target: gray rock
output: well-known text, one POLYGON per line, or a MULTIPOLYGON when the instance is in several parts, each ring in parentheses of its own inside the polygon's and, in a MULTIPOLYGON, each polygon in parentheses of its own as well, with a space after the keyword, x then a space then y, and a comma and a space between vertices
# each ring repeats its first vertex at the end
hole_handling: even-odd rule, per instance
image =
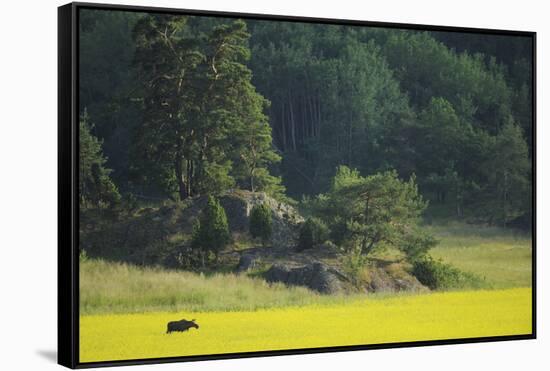
MULTIPOLYGON (((288 249, 294 245, 297 238, 300 224, 304 221, 297 211, 291 206, 280 202, 262 192, 252 192, 244 190, 230 190, 217 197, 226 213, 230 231, 234 234, 239 234, 248 233, 249 229, 249 223, 251 210, 255 205, 266 204, 272 212, 272 237, 269 245, 275 247, 280 247, 288 249)), ((189 207, 185 208, 178 217, 179 223, 183 231, 190 233, 195 219, 199 217, 201 211, 207 203, 207 196, 201 196, 192 200, 189 207)))
POLYGON ((408 279, 397 279, 395 280, 397 289, 397 291, 407 291, 426 292, 430 290, 425 286, 420 283, 414 276, 412 276, 408 279))
POLYGON ((246 254, 240 257, 236 271, 239 272, 245 272, 255 268, 256 267, 258 262, 256 258, 252 255, 246 254))
POLYGON ((252 208, 257 205, 264 204, 268 206, 272 214, 272 230, 271 245, 273 246, 289 248, 295 244, 299 228, 299 224, 303 222, 303 218, 298 213, 292 206, 282 203, 272 198, 261 192, 252 192, 241 190, 236 190, 227 192, 219 198, 221 204, 226 212, 230 229, 234 233, 239 233, 248 232, 249 228, 249 219, 252 208))
POLYGON ((400 272, 400 277, 395 277, 395 274, 390 274, 382 268, 374 268, 371 272, 371 279, 369 285, 365 288, 370 292, 391 292, 410 291, 423 292, 428 289, 424 286, 413 276, 404 272, 400 272))
POLYGON ((343 288, 342 283, 336 274, 329 269, 325 264, 319 262, 315 262, 299 267, 292 267, 282 264, 275 264, 265 274, 266 281, 271 282, 281 282, 290 285, 304 286, 324 294, 332 294, 341 292, 343 288))

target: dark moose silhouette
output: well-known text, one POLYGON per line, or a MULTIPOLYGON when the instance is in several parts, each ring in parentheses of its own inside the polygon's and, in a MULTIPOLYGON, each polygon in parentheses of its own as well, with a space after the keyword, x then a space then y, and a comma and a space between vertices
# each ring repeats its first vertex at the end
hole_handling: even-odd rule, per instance
POLYGON ((181 332, 188 331, 189 329, 195 327, 193 328, 199 329, 199 325, 195 323, 195 319, 189 321, 185 319, 183 319, 179 321, 172 321, 167 324, 167 332, 165 333, 177 332, 181 332))

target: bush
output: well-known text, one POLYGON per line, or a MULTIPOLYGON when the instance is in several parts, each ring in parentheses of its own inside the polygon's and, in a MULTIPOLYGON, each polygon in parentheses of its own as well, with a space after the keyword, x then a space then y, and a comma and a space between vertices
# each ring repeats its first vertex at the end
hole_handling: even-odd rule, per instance
POLYGON ((316 214, 322 216, 324 221, 328 224, 331 232, 331 238, 337 245, 351 247, 360 249, 360 253, 366 256, 386 247, 399 248, 400 243, 407 239, 411 244, 402 246, 406 249, 417 250, 427 248, 431 245, 421 246, 425 242, 431 242, 424 236, 415 236, 420 232, 419 223, 421 216, 427 205, 419 193, 414 173, 407 182, 401 180, 396 171, 389 171, 364 177, 360 175, 359 171, 340 165, 333 180, 329 192, 318 196, 312 205, 316 214))
POLYGON ((322 243, 328 239, 329 234, 329 230, 326 224, 321 220, 317 218, 308 218, 304 224, 301 227, 299 234, 297 248, 300 252, 301 251, 312 248, 322 243))
POLYGON ((271 211, 267 205, 263 204, 259 205, 255 205, 251 211, 250 218, 249 230, 253 238, 260 238, 265 246, 270 239, 272 234, 272 220, 271 211))
POLYGON ((125 193, 122 198, 122 205, 121 205, 123 209, 131 213, 138 209, 139 205, 139 203, 137 198, 134 194, 130 193, 125 193))
POLYGON ((202 263, 201 259, 207 256, 197 249, 194 249, 188 245, 173 246, 164 256, 162 262, 162 266, 166 268, 173 269, 183 269, 192 271, 200 267, 202 263))
POLYGON ((435 239, 432 235, 423 231, 418 228, 416 228, 407 233, 404 234, 402 240, 398 244, 398 249, 402 251, 406 256, 409 261, 413 262, 424 259, 426 257, 429 250, 437 245, 439 241, 435 239))
POLYGON ((227 217, 225 211, 216 198, 209 196, 207 204, 201 213, 201 215, 194 225, 191 245, 193 249, 197 249, 201 252, 203 265, 212 252, 217 260, 219 252, 231 241, 231 237, 228 226, 227 217))
POLYGON ((117 188, 110 177, 112 170, 105 167, 107 159, 103 154, 102 144, 104 143, 92 134, 93 125, 89 121, 89 117, 86 111, 80 118, 79 129, 80 127, 79 144, 80 148, 79 165, 79 184, 80 208, 86 208, 92 206, 97 208, 107 206, 111 208, 115 207, 120 201, 121 197, 117 188))
POLYGON ((481 278, 474 274, 468 272, 464 272, 457 268, 445 263, 441 259, 436 260, 429 256, 425 256, 413 262, 412 273, 421 283, 433 290, 438 289, 467 288, 480 288, 486 286, 484 279, 481 278))
POLYGON ((368 261, 366 256, 362 255, 359 249, 350 249, 347 254, 343 257, 341 262, 343 270, 352 281, 355 285, 359 287, 361 283, 364 279, 363 275, 364 275, 366 264, 367 266, 368 261))
POLYGON ((88 255, 85 249, 81 249, 79 253, 79 262, 82 263, 88 261, 89 259, 88 255))

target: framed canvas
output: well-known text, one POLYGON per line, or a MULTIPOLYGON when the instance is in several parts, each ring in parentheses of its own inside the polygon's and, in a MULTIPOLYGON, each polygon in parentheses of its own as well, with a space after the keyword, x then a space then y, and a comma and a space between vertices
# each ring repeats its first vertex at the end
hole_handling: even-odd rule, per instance
POLYGON ((73 3, 58 8, 59 65, 58 344, 59 364, 75 368, 526 339, 536 337, 536 237, 535 32, 528 32, 128 6, 73 3))

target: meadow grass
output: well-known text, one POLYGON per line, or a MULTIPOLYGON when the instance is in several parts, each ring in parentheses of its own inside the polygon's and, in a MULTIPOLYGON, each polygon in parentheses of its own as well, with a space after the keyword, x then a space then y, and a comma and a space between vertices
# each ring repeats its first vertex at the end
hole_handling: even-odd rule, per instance
POLYGON ((531 334, 531 288, 516 289, 445 292, 406 296, 354 299, 345 303, 234 312, 195 312, 189 311, 134 314, 84 315, 80 317, 80 361, 85 362, 241 352, 291 349, 428 340, 505 335, 531 334), (196 319, 201 329, 182 333, 166 334, 166 322, 182 318, 196 319))
POLYGON ((249 311, 265 308, 308 305, 308 304, 336 302, 345 300, 344 296, 324 296, 303 287, 288 287, 282 284, 269 284, 262 279, 229 273, 220 273, 207 276, 185 271, 172 271, 159 268, 139 267, 130 264, 106 262, 102 260, 92 259, 80 262, 80 314, 109 313, 129 313, 159 311, 249 311))
POLYGON ((489 285, 494 288, 530 287, 532 280, 532 238, 528 235, 495 227, 484 227, 468 225, 461 223, 446 223, 448 224, 425 227, 428 231, 434 234, 439 240, 439 245, 430 252, 433 257, 438 258, 462 270, 484 277, 489 285))
MULTIPOLYGON (((184 271, 172 271, 159 268, 147 268, 121 263, 114 263, 93 259, 80 262, 80 314, 113 313, 133 313, 157 311, 251 311, 260 309, 317 304, 341 303, 354 298, 342 296, 324 296, 302 287, 287 287, 282 284, 268 284, 263 279, 228 273, 219 273, 206 276, 184 271)), ((488 285, 493 288, 527 287, 531 286, 531 240, 529 236, 515 234, 501 229, 469 226, 464 224, 449 224, 442 226, 428 226, 428 230, 438 237, 440 244, 430 252, 434 257, 439 258, 463 270, 485 277, 488 285)), ((373 294, 384 298, 389 294, 373 294)))
POLYGON ((441 241, 431 254, 461 269, 485 277, 493 290, 434 292, 427 294, 401 293, 337 296, 321 295, 302 287, 287 287, 281 284, 267 284, 263 279, 228 273, 207 275, 86 259, 80 262, 80 353, 82 362, 289 349, 490 336, 531 334, 531 240, 529 236, 515 234, 495 228, 483 228, 457 224, 426 227, 441 241), (165 334, 167 321, 197 318, 200 329, 182 333, 165 334))

